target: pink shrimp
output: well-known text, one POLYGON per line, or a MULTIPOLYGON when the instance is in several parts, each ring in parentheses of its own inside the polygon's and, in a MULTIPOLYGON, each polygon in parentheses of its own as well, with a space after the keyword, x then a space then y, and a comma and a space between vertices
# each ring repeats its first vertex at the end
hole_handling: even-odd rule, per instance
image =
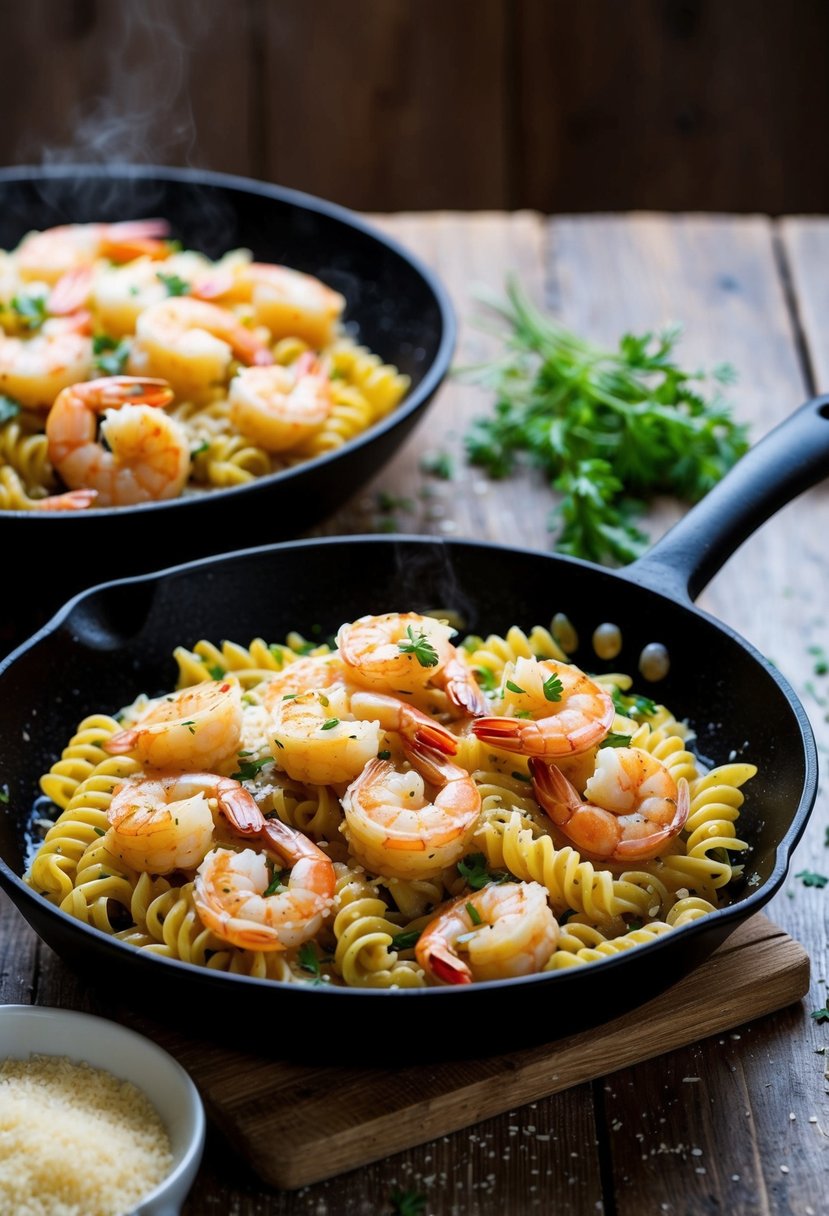
POLYGON ((639 748, 603 748, 598 751, 594 774, 587 782, 583 797, 556 767, 534 757, 529 762, 536 798, 556 826, 586 856, 599 860, 638 861, 656 857, 684 827, 690 808, 689 786, 685 777, 675 781, 668 768, 649 752, 639 748))
POLYGON ((472 727, 475 735, 486 743, 510 752, 553 759, 579 754, 599 744, 611 729, 615 715, 612 698, 575 665, 551 659, 519 658, 505 669, 502 705, 508 712, 505 716, 477 718, 472 727))
POLYGON ((164 380, 114 376, 74 384, 60 391, 47 417, 46 426, 49 459, 64 482, 73 490, 95 490, 101 506, 125 505, 178 497, 191 470, 189 444, 182 425, 163 411, 172 399, 171 389, 164 380), (100 430, 107 446, 98 439, 100 415, 100 430))
POLYGON ((538 882, 512 882, 500 884, 490 884, 479 891, 462 895, 444 907, 421 933, 415 948, 417 961, 432 978, 446 984, 461 984, 537 973, 542 970, 558 944, 559 926, 549 906, 547 890, 538 882))
POLYGON ((345 814, 344 830, 353 855, 369 872, 404 879, 431 878, 460 859, 480 814, 482 796, 471 775, 439 752, 417 741, 404 743, 404 752, 412 767, 404 772, 387 760, 374 758, 347 789, 342 801, 345 814), (427 793, 426 782, 437 790, 433 796, 427 793))
POLYGON ((238 852, 220 847, 208 853, 197 870, 193 891, 193 900, 202 923, 221 939, 239 948, 262 951, 280 951, 301 945, 317 933, 333 904, 336 879, 333 863, 307 836, 278 820, 266 820, 259 837, 266 847, 291 868, 287 883, 271 894, 272 877, 264 854, 251 848, 238 852))
POLYGON ((238 835, 258 837, 264 829, 266 821, 253 797, 238 781, 207 772, 188 772, 130 778, 115 787, 107 813, 109 829, 104 840, 108 849, 138 871, 167 875, 177 869, 189 869, 202 861, 213 841, 214 821, 208 799, 215 799, 217 807, 238 835))
POLYGON ((163 238, 170 232, 167 220, 154 218, 113 223, 94 223, 62 225, 26 234, 13 254, 21 278, 55 284, 68 272, 90 266, 99 258, 106 258, 112 261, 125 262, 140 256, 163 258, 169 255, 169 244, 163 238))

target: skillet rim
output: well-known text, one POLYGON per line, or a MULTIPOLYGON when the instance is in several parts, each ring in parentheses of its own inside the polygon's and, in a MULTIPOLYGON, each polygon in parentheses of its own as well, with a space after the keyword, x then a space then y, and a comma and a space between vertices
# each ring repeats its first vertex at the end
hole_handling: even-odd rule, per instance
MULTIPOLYGON (((419 256, 350 209, 316 195, 248 177, 214 171, 156 165, 143 165, 118 162, 105 166, 90 163, 48 166, 17 166, 0 168, 0 190, 5 183, 36 184, 40 182, 75 178, 113 180, 162 180, 192 186, 207 186, 254 195, 333 220, 357 232, 395 255, 419 277, 433 296, 440 321, 440 337, 435 354, 422 379, 390 413, 341 447, 318 455, 289 468, 270 473, 243 484, 219 488, 222 502, 258 488, 288 484, 302 477, 305 472, 322 470, 345 454, 353 454, 413 418, 426 407, 447 376, 456 345, 458 324, 454 305, 442 280, 419 256)), ((125 512, 131 515, 174 509, 216 497, 214 490, 171 499, 116 507, 92 507, 83 512, 38 512, 0 508, 0 519, 74 520, 123 518, 125 512)))
MULTIPOLYGON (((768 877, 744 897, 628 950, 602 958, 600 975, 611 975, 631 961, 644 965, 646 957, 658 957, 673 944, 692 943, 697 937, 716 939, 700 957, 708 957, 731 932, 770 901, 781 888, 816 801, 818 786, 818 760, 815 736, 805 708, 786 677, 732 627, 690 601, 678 601, 652 585, 636 581, 636 565, 613 570, 573 557, 499 542, 398 533, 392 535, 362 534, 302 538, 260 545, 168 566, 149 573, 105 581, 83 590, 67 601, 40 629, 0 661, 0 684, 6 669, 63 626, 83 603, 111 587, 164 582, 188 573, 240 561, 253 561, 289 550, 365 544, 372 546, 414 545, 422 549, 460 549, 508 553, 514 557, 580 568, 593 574, 620 579, 647 596, 660 598, 672 611, 690 612, 742 649, 777 684, 791 710, 800 734, 805 768, 803 786, 788 827, 775 846, 775 863, 768 877)), ((324 991, 347 999, 366 1001, 391 995, 443 1000, 446 993, 491 991, 557 982, 560 988, 584 985, 585 971, 595 975, 594 964, 464 985, 427 987, 422 989, 388 989, 287 983, 208 969, 185 961, 155 955, 149 960, 140 956, 140 968, 160 962, 207 985, 228 980, 263 991, 305 993, 324 991)), ((49 919, 55 915, 69 932, 90 933, 102 949, 113 949, 126 963, 135 948, 65 913, 30 889, 0 855, 0 883, 16 904, 29 903, 49 919)), ((698 963, 694 962, 678 974, 688 974, 698 963)))

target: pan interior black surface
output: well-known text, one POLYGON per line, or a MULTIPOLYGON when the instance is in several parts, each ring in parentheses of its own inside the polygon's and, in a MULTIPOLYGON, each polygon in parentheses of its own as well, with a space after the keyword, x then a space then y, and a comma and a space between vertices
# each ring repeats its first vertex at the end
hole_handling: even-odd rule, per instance
POLYGON ((22 652, 4 671, 0 766, 13 810, 0 827, 4 885, 44 938, 77 968, 114 967, 138 1001, 148 982, 174 993, 179 1010, 208 999, 218 1009, 241 1001, 269 1016, 289 1004, 302 1016, 310 998, 338 1000, 335 1016, 355 1031, 373 1026, 365 1047, 372 1051, 387 1035, 391 1049, 402 1034, 413 1034, 436 1000, 469 1000, 484 1023, 468 1042, 469 1049, 486 1050, 487 1019, 514 1017, 516 1001, 533 1013, 516 1032, 516 1041, 556 1035, 602 1020, 662 989, 712 950, 746 916, 766 902, 781 883, 791 850, 814 798, 807 725, 789 689, 772 668, 733 633, 698 611, 613 573, 562 558, 470 543, 375 537, 276 545, 140 580, 113 584, 81 597, 37 643, 22 652), (483 634, 548 623, 555 612, 566 612, 586 640, 601 621, 613 620, 621 630, 624 650, 612 665, 600 663, 586 646, 570 657, 588 669, 626 671, 635 676, 641 648, 657 640, 667 647, 673 662, 666 680, 651 689, 637 678, 636 687, 668 705, 697 730, 699 752, 713 764, 739 758, 758 764, 740 828, 750 843, 743 884, 733 904, 652 944, 600 964, 518 981, 478 984, 463 992, 434 989, 396 994, 354 989, 317 992, 265 983, 228 984, 227 977, 180 965, 160 968, 124 947, 48 908, 18 881, 25 865, 25 821, 32 802, 33 774, 47 770, 77 722, 91 712, 117 709, 142 691, 154 694, 170 689, 175 676, 172 649, 201 640, 282 641, 290 630, 318 627, 320 636, 332 635, 343 620, 393 610, 452 611, 467 632, 483 634), (376 1026, 378 1000, 395 999, 393 1032, 376 1026), (371 574, 355 582, 355 568, 371 574))

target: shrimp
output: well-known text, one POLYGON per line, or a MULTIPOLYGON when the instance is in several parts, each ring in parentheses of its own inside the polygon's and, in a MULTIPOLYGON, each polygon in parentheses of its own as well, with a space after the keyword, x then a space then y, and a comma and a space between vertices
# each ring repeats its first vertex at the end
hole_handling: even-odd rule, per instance
POLYGON ((314 690, 323 690, 344 682, 344 671, 336 653, 322 655, 301 657, 287 664, 265 684, 261 703, 272 712, 280 701, 292 698, 298 694, 314 690))
POLYGON ((237 781, 207 772, 189 772, 128 779, 115 787, 107 815, 109 827, 104 840, 105 847, 135 870, 156 874, 168 874, 175 870, 192 868, 202 861, 213 843, 214 819, 208 799, 212 799, 236 832, 243 836, 259 836, 265 825, 264 817, 251 794, 237 781))
POLYGON ((285 337, 298 337, 317 350, 329 345, 335 336, 335 330, 345 307, 345 298, 316 277, 282 265, 252 262, 221 269, 194 286, 193 294, 203 299, 219 299, 229 302, 250 302, 257 322, 267 328, 275 340, 285 337))
POLYGON ((321 371, 318 359, 306 352, 291 368, 279 365, 244 368, 231 380, 228 395, 231 421, 237 429, 254 443, 270 452, 280 452, 296 447, 317 432, 329 417, 333 405, 329 378, 321 371))
POLYGON ((28 233, 19 244, 13 254, 20 278, 54 285, 68 271, 91 265, 99 258, 106 258, 112 261, 125 262, 142 255, 162 259, 169 254, 169 245, 163 238, 169 234, 168 222, 160 218, 110 223, 94 223, 63 225, 28 233))
POLYGON ((596 746, 610 731, 615 715, 612 698, 575 665, 551 659, 520 658, 505 667, 502 706, 507 712, 506 716, 478 718, 471 727, 475 735, 486 743, 507 751, 551 759, 578 754, 596 746))
POLYGON ((47 417, 46 426, 49 459, 67 486, 73 489, 87 488, 97 490, 99 506, 125 505, 174 498, 180 494, 189 477, 190 463, 189 443, 183 426, 162 409, 172 400, 171 390, 164 381, 121 376, 112 376, 76 384, 61 391, 47 417), (104 415, 99 428, 106 445, 98 439, 99 415, 104 415))
POLYGON ((161 376, 170 382, 177 397, 187 400, 204 401, 228 378, 232 357, 245 364, 270 365, 273 357, 265 341, 239 320, 233 312, 214 304, 184 296, 173 296, 145 308, 136 319, 135 336, 128 358, 129 371, 137 375, 161 376))
POLYGON ((262 951, 286 950, 300 945, 318 932, 334 901, 335 873, 333 863, 308 837, 278 820, 267 820, 261 836, 265 844, 284 864, 291 866, 287 885, 270 894, 273 878, 264 855, 252 849, 237 852, 221 848, 210 851, 197 869, 192 898, 202 922, 221 939, 239 948, 262 951))
POLYGON ((362 617, 341 626, 337 636, 339 651, 353 681, 365 687, 397 692, 412 693, 431 687, 442 687, 457 710, 474 715, 486 714, 487 704, 473 675, 450 640, 456 631, 436 618, 409 612, 362 617))
MULTIPOLYGON (((79 279, 77 293, 74 298, 74 304, 87 303, 96 318, 98 327, 110 336, 120 338, 134 333, 139 315, 144 310, 169 298, 172 289, 184 289, 210 265, 208 259, 196 252, 187 250, 171 254, 161 263, 146 256, 122 265, 101 264, 86 270, 86 281, 79 279)), ((55 295, 63 285, 63 279, 53 291, 50 300, 50 309, 55 310, 55 295)))
POLYGON ((412 768, 399 772, 390 761, 374 758, 347 789, 341 801, 345 814, 344 830, 352 855, 371 873, 393 878, 416 879, 435 877, 445 868, 455 864, 463 855, 480 813, 482 796, 471 775, 437 751, 417 742, 405 741, 404 750, 412 768), (427 793, 427 782, 437 791, 433 797, 427 793))
POLYGON ((464 894, 450 903, 422 931, 415 948, 416 960, 433 979, 450 984, 459 984, 532 974, 542 970, 558 945, 559 926, 548 904, 548 893, 540 883, 531 881, 490 884, 474 894, 464 894), (461 948, 466 955, 465 959, 458 954, 461 948))
POLYGON ((146 768, 179 770, 188 769, 211 770, 235 755, 242 735, 242 713, 241 690, 238 680, 228 677, 223 680, 203 682, 152 702, 135 723, 107 739, 102 746, 111 754, 133 754, 146 768))
POLYGON ((657 856, 684 827, 690 808, 689 786, 685 777, 676 781, 663 763, 642 748, 600 748, 594 773, 585 786, 584 798, 556 767, 533 757, 529 762, 536 798, 553 822, 572 843, 587 856, 595 859, 617 861, 641 861, 657 856))
POLYGON ((61 318, 51 318, 44 322, 39 331, 30 337, 0 336, 0 393, 11 397, 22 405, 34 409, 50 409, 61 391, 87 378, 93 372, 94 360, 92 339, 87 332, 80 331, 86 326, 61 318))
POLYGON ((351 781, 379 751, 381 728, 377 720, 356 721, 351 711, 348 694, 343 685, 334 685, 325 689, 312 689, 271 701, 270 710, 271 752, 278 767, 294 780, 320 785, 336 784, 351 781))

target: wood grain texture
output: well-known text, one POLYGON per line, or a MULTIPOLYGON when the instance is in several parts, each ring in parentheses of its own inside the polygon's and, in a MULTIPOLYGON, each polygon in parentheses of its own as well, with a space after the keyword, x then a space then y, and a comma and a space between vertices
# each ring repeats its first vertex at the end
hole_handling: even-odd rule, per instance
POLYGON ((251 35, 246 4, 230 7, 222 0, 169 4, 164 0, 35 0, 24 6, 3 7, 0 70, 7 84, 1 158, 4 164, 94 163, 122 162, 203 166, 241 174, 252 170, 250 70, 248 60, 251 35))
POLYGON ((311 7, 299 0, 265 7, 265 73, 266 173, 272 179, 332 198, 346 206, 398 211, 417 199, 417 207, 457 206, 483 208, 508 206, 504 97, 506 93, 504 43, 507 8, 497 0, 456 0, 450 6, 438 0, 378 5, 371 0, 354 0, 347 6, 332 0, 319 0, 311 7))
POLYGON ((809 988, 809 961, 804 949, 759 915, 740 927, 708 961, 665 993, 636 1010, 602 1026, 541 1046, 487 1058, 394 1068, 315 1068, 264 1058, 260 1052, 231 1052, 219 1044, 164 1036, 163 1043, 193 1076, 219 1125, 265 1181, 276 1187, 295 1188, 357 1167, 619 1069, 730 1028, 799 1000, 809 988))

